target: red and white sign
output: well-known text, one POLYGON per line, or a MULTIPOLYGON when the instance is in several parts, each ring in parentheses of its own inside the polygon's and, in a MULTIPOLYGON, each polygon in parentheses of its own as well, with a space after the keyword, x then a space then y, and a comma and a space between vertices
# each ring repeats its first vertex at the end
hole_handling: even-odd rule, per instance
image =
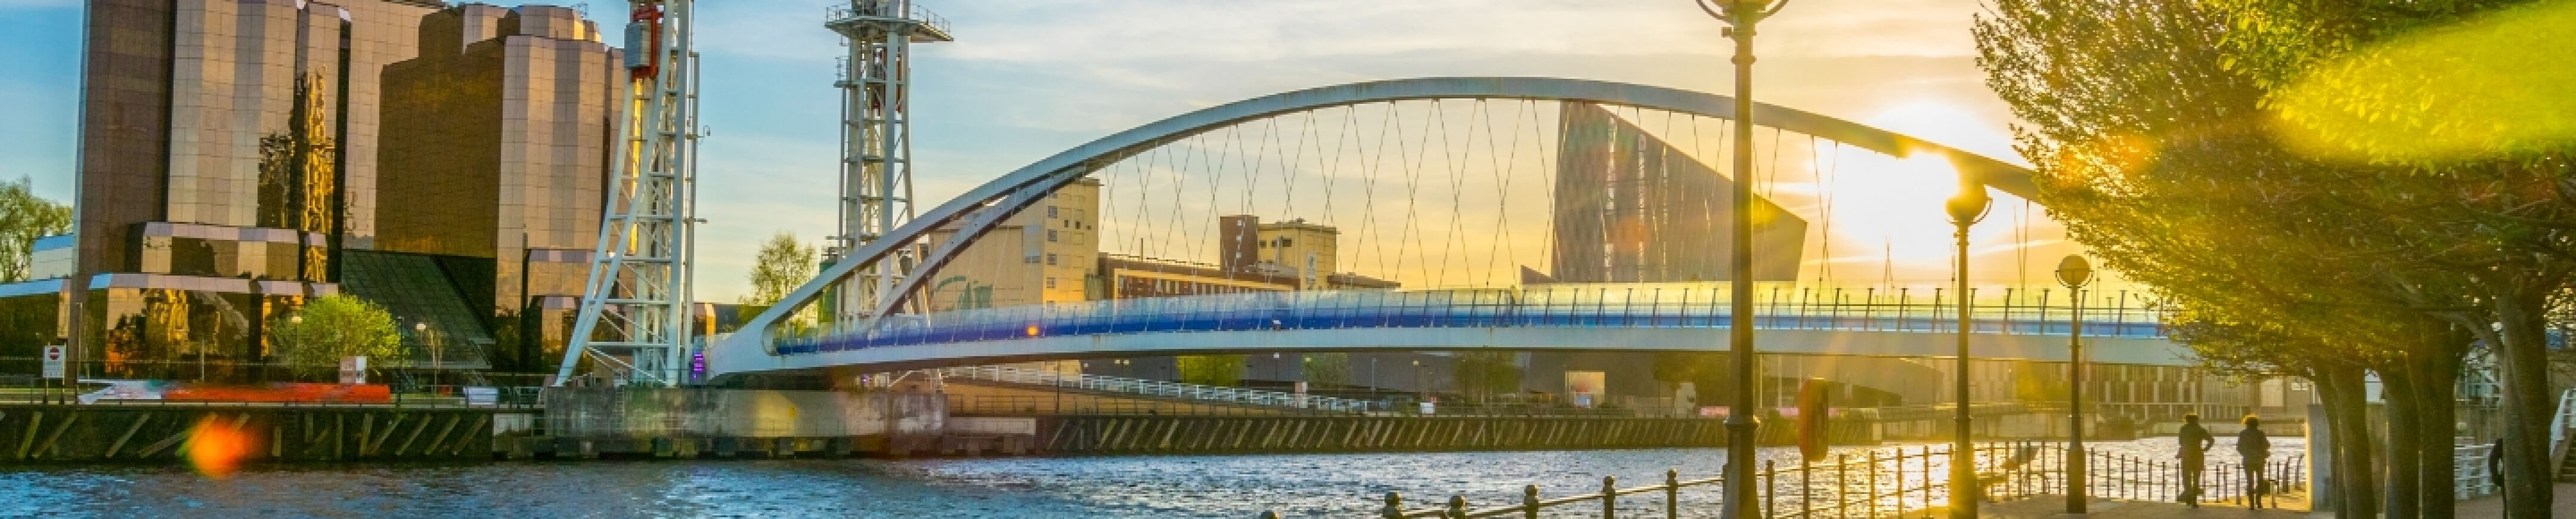
POLYGON ((42 378, 63 378, 65 370, 65 353, 64 346, 58 345, 48 345, 43 348, 42 378))

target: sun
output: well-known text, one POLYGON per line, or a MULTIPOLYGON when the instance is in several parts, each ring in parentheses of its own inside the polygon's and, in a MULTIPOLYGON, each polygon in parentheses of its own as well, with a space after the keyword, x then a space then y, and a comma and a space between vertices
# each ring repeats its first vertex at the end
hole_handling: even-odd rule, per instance
MULTIPOLYGON (((1832 152, 1818 154, 1816 185, 1819 203, 1831 217, 1832 258, 1819 259, 1854 266, 1892 262, 1897 270, 1914 271, 1944 268, 1952 254, 1952 228, 1943 209, 1943 202, 1959 191, 1959 175, 1949 154, 1927 150, 1904 156, 1892 156, 1845 145, 1832 152)), ((1892 106, 1862 120, 1863 124, 2001 160, 2010 158, 2010 140, 2000 126, 1953 103, 1937 101, 1913 101, 1892 106), (1989 155, 1996 149, 2007 155, 1989 155)), ((1819 223, 1811 221, 1811 228, 1824 232, 1819 223)))

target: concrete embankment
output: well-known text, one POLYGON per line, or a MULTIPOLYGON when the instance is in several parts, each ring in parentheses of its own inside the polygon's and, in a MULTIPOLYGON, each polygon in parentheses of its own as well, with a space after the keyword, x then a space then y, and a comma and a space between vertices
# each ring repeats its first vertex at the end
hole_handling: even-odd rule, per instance
POLYGON ((399 408, 388 406, 187 405, 183 404, 79 405, 0 404, 0 462, 13 464, 69 462, 132 462, 163 463, 183 459, 200 432, 212 427, 227 430, 240 459, 248 461, 297 461, 489 459, 496 427, 526 426, 532 414, 488 408, 399 408))
POLYGON ((1021 454, 1033 451, 1036 419, 1008 417, 950 418, 947 397, 936 393, 679 389, 556 388, 545 392, 542 427, 524 434, 503 433, 496 441, 498 455, 509 458, 681 457, 755 455, 773 457, 814 456, 876 456, 1021 454))
MULTIPOLYGON (((1727 443, 1723 420, 1678 418, 1572 417, 1264 416, 1056 416, 1040 418, 1038 441, 1046 453, 1069 455, 1106 454, 1376 452, 1491 450, 1560 450, 1688 447, 1722 447, 1727 443)), ((1836 424, 1831 435, 1834 445, 1875 443, 1870 423, 1836 424)), ((1786 427, 1766 427, 1760 442, 1767 445, 1794 445, 1797 431, 1786 427)))

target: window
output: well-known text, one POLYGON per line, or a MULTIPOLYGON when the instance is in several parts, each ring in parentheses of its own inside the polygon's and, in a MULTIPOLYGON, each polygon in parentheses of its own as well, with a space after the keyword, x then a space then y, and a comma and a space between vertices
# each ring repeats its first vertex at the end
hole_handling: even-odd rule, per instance
POLYGON ((1058 208, 1055 206, 1047 206, 1047 218, 1057 218, 1059 213, 1058 212, 1058 208))
POLYGON ((1278 246, 1283 248, 1291 246, 1291 242, 1290 238, 1283 237, 1278 240, 1279 242, 1278 246))
POLYGON ((1056 278, 1052 277, 1045 278, 1045 287, 1048 289, 1053 289, 1057 288, 1057 282, 1056 278))
POLYGON ((1059 231, 1051 229, 1047 231, 1047 242, 1055 242, 1059 241, 1058 232, 1059 231))
POLYGON ((1045 262, 1048 265, 1058 265, 1058 258, 1056 254, 1050 253, 1046 255, 1045 262))

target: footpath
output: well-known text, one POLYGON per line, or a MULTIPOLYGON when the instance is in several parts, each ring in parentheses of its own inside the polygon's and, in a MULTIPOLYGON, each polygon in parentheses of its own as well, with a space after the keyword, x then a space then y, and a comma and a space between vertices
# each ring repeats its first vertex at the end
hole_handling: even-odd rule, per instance
MULTIPOLYGON (((2078 515, 2063 513, 2064 496, 2045 495, 2008 502, 1986 504, 1980 511, 1982 516, 2002 518, 2156 518, 2163 519, 2186 518, 2267 518, 2332 517, 2331 512, 2310 512, 2311 507, 2305 492, 2283 495, 2278 509, 2251 510, 2242 505, 2209 503, 2193 508, 2170 502, 2120 501, 2098 500, 2088 505, 2090 514, 2078 515)), ((2502 499, 2497 495, 2461 501, 2454 511, 2457 517, 2502 517, 2502 499)), ((2551 517, 2576 517, 2576 483, 2556 484, 2551 517)), ((1909 513, 1907 517, 1947 517, 1946 512, 1937 509, 1918 513, 1909 513)))

